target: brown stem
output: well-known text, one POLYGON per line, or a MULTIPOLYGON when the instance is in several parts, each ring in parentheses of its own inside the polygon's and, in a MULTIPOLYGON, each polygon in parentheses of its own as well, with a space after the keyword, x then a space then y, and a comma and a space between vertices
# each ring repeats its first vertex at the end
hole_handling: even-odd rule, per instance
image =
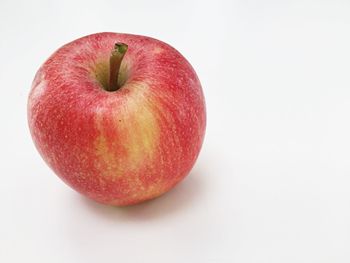
POLYGON ((110 59, 109 84, 106 90, 109 91, 115 91, 119 89, 118 82, 119 72, 121 63, 124 56, 128 48, 128 46, 124 43, 116 42, 114 48, 111 53, 110 59))

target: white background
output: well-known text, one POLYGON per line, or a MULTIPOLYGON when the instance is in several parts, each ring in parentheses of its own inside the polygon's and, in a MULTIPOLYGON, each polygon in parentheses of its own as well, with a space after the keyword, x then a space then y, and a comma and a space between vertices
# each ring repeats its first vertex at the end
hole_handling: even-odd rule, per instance
POLYGON ((20 1, 0 0, 0 11, 0 262, 94 263, 99 262, 168 262, 305 263, 317 262, 350 263, 350 2, 346 0, 292 1, 253 0, 227 1, 100 1, 20 1), (37 69, 52 52, 65 43, 84 35, 102 31, 125 32, 152 36, 173 45, 188 59, 196 70, 201 81, 207 100, 208 122, 205 143, 195 167, 187 179, 166 195, 151 202, 128 208, 116 208, 100 205, 77 194, 58 179, 42 160, 31 141, 26 120, 26 104, 31 82, 37 69))

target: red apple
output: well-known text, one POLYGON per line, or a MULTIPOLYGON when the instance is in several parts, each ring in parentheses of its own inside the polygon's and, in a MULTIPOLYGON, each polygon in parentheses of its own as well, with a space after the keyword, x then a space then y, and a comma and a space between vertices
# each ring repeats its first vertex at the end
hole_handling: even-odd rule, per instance
POLYGON ((34 79, 28 101, 28 121, 32 137, 38 150, 45 161, 63 181, 82 194, 102 203, 121 206, 135 204, 159 196, 172 188, 189 173, 197 158, 203 141, 206 123, 205 102, 199 79, 188 61, 176 50, 167 44, 158 40, 143 36, 113 33, 99 33, 80 38, 61 47, 41 66, 34 79))

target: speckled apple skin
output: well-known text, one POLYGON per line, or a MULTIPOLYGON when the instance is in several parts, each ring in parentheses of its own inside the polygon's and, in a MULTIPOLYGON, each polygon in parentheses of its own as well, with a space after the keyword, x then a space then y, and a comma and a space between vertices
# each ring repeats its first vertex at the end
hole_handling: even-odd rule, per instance
POLYGON ((206 122, 205 102, 200 82, 194 70, 186 59, 176 50, 167 44, 158 40, 143 36, 113 33, 99 33, 80 38, 61 47, 41 66, 34 79, 28 101, 28 123, 34 143, 44 160, 63 181, 80 193, 101 203, 121 206, 134 204, 157 197, 171 189, 190 172, 198 156, 204 138, 206 122), (129 47, 121 66, 126 81, 120 89, 114 92, 105 91, 98 78, 102 79, 108 75, 109 56, 116 42, 124 42, 129 47))

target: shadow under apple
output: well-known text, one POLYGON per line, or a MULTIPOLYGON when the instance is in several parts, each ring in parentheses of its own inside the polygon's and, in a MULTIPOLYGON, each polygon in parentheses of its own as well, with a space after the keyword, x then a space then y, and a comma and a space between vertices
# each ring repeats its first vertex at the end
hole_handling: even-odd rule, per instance
POLYGON ((188 176, 171 190, 157 198, 136 205, 125 207, 117 207, 100 204, 83 196, 80 197, 81 203, 87 207, 90 212, 109 220, 121 222, 122 221, 126 221, 151 220, 156 218, 169 216, 184 209, 190 209, 191 206, 195 206, 196 202, 201 199, 200 197, 204 189, 203 180, 203 174, 197 170, 193 170, 188 176))

